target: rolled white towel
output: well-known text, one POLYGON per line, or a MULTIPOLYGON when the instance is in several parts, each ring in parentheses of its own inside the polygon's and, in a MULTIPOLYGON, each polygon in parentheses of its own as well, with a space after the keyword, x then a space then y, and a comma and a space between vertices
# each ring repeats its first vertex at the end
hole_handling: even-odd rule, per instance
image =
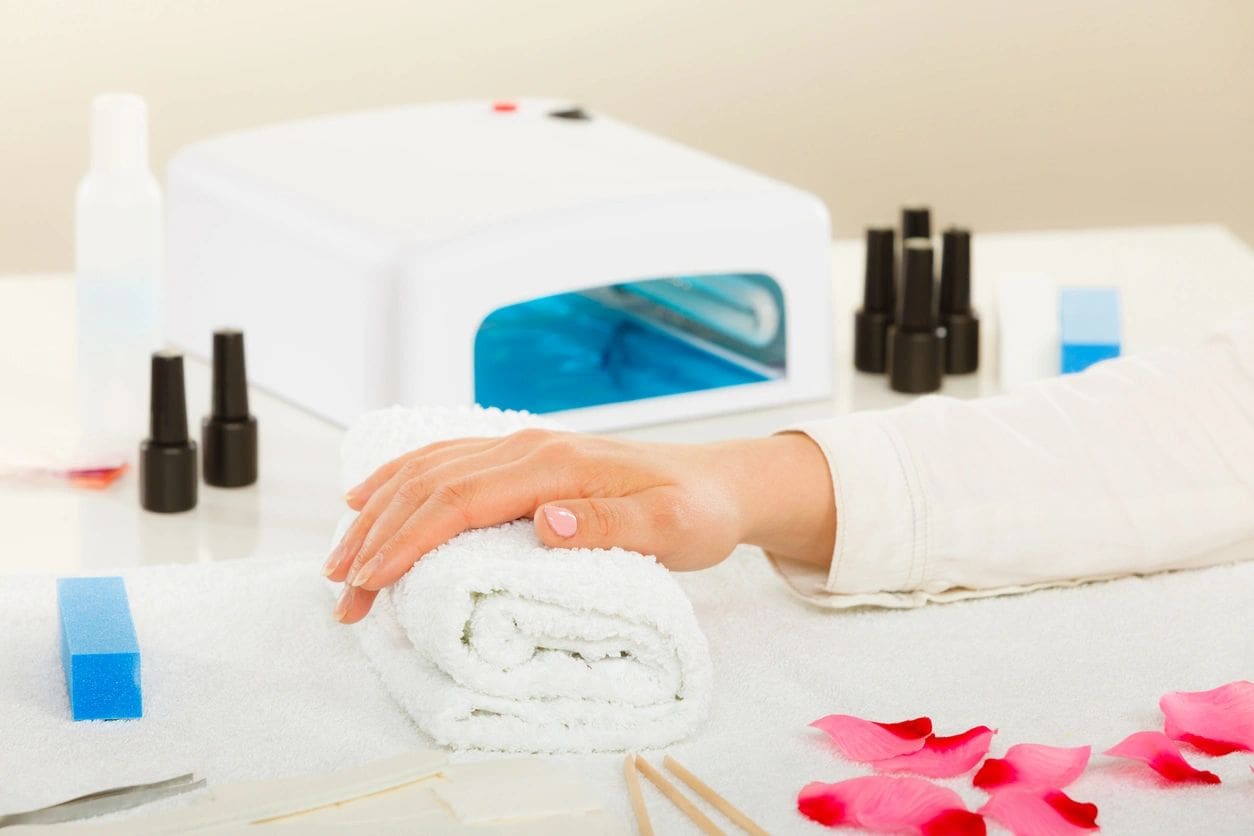
MULTIPOLYGON (((380 594, 370 615, 359 627, 363 650, 399 702, 438 743, 452 747, 538 752, 614 750, 663 746, 688 736, 708 712, 711 674, 708 648, 689 601, 667 570, 650 557, 623 550, 549 549, 540 544, 529 521, 464 533, 424 557, 398 583, 380 594)), ((345 483, 354 484, 379 465, 408 450, 445 438, 469 435, 502 435, 527 426, 554 426, 526 414, 494 410, 392 409, 366 415, 346 436, 343 454, 345 483)))

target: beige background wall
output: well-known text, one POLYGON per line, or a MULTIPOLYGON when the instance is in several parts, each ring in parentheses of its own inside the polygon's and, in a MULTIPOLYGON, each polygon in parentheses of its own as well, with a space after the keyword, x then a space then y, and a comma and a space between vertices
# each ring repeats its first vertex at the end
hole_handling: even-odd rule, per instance
POLYGON ((917 198, 934 203, 943 221, 962 221, 982 230, 1220 221, 1254 242, 1254 2, 1047 0, 898 0, 778 0, 774 2, 423 0, 189 0, 185 2, 0 0, 0 272, 65 268, 71 264, 71 194, 85 161, 88 100, 109 88, 138 90, 151 101, 155 164, 185 143, 220 131, 323 112, 445 98, 539 94, 564 96, 816 191, 828 202, 837 234, 855 234, 867 222, 890 219, 899 202, 917 198))

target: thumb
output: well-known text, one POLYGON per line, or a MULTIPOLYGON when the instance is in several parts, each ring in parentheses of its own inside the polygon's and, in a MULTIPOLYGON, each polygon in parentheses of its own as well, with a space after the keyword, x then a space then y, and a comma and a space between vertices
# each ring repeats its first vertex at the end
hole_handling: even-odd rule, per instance
POLYGON ((672 538, 666 529, 665 520, 677 516, 669 508, 674 499, 657 489, 625 497, 561 500, 544 504, 535 510, 534 519, 537 536, 546 546, 564 548, 607 548, 618 547, 658 557, 672 538))

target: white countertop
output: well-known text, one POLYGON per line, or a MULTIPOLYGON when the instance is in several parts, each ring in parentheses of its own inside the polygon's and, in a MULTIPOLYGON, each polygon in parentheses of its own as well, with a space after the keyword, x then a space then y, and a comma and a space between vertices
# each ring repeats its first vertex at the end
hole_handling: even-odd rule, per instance
MULTIPOLYGON (((159 515, 140 510, 134 470, 104 491, 3 480, 0 485, 0 572, 77 572, 155 563, 181 563, 324 550, 341 506, 337 453, 343 430, 261 391, 252 392, 252 407, 260 422, 261 480, 251 488, 226 490, 202 486, 198 508, 185 514, 159 515)), ((1220 226, 975 235, 972 280, 977 307, 985 314, 983 364, 977 376, 947 379, 942 393, 965 397, 994 393, 992 294, 995 276, 1008 272, 1039 272, 1065 284, 1101 284, 1121 287, 1125 312, 1125 347, 1129 352, 1195 337, 1230 310, 1254 304, 1254 252, 1220 226)), ((0 449, 54 447, 73 435, 74 287, 68 275, 0 278, 0 449)), ((851 320, 861 292, 862 242, 845 241, 834 244, 836 393, 829 400, 643 428, 623 433, 631 437, 694 441, 767 433, 796 421, 907 402, 910 397, 889 391, 882 377, 855 373, 851 361, 851 320)), ((204 363, 190 359, 187 365, 188 412, 193 430, 209 404, 209 375, 204 363)), ((144 433, 136 426, 136 444, 144 433)))
MULTIPOLYGON (((56 648, 55 603, 46 575, 144 563, 208 561, 323 550, 339 512, 337 449, 342 431, 260 392, 252 403, 261 423, 262 476, 257 487, 231 491, 204 488, 196 511, 164 517, 139 510, 133 475, 107 491, 0 484, 0 575, 8 604, 0 609, 1 683, 0 808, 19 809, 97 787, 103 772, 113 781, 150 780, 193 769, 215 783, 334 769, 430 745, 363 665, 354 632, 331 622, 327 592, 315 571, 317 556, 127 572, 128 587, 145 643, 147 718, 138 724, 74 724, 65 717, 56 648)), ((930 714, 946 734, 983 722, 1000 728, 993 753, 1016 741, 1107 747, 1126 734, 1162 722, 1155 703, 1165 690, 1209 688, 1249 674, 1251 563, 910 610, 834 613, 796 601, 754 550, 744 549, 712 570, 679 576, 710 643, 715 675, 712 715, 701 733, 667 750, 774 833, 824 833, 795 813, 795 793, 806 781, 847 779, 867 770, 837 758, 806 722, 835 711, 888 720, 930 714)), ((1127 346, 1133 351, 1195 335, 1231 308, 1254 304, 1254 253, 1220 228, 1210 227, 976 237, 976 295, 986 311, 995 272, 1035 270, 1067 283, 1112 283, 1124 288, 1127 346)), ((60 437, 72 422, 72 285, 66 278, 0 279, 0 440, 29 442, 60 437)), ((1161 788, 1137 765, 1098 757, 1069 793, 1101 806, 1099 821, 1109 833, 1248 833, 1248 759, 1204 759, 1199 765, 1223 774, 1221 787, 1161 788)), ((850 372, 849 319, 859 286, 860 245, 848 241, 834 248, 838 293, 837 396, 823 402, 639 430, 633 435, 695 439, 761 432, 803 418, 900 402, 879 379, 850 372)), ((629 817, 618 753, 556 758, 592 781, 616 815, 629 817)), ((650 813, 660 833, 696 833, 676 811, 646 786, 650 813)), ((195 419, 207 406, 208 374, 194 361, 188 368, 189 414, 195 419)), ((974 379, 948 381, 946 391, 964 396, 991 390, 992 368, 974 379)), ((965 776, 943 781, 973 806, 984 801, 965 776)))

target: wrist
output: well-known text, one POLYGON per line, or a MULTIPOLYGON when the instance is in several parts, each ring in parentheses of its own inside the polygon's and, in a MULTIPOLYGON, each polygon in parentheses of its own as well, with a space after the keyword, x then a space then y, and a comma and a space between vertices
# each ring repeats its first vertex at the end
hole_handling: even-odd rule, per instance
POLYGON ((726 459, 739 464, 731 479, 741 525, 739 541, 760 547, 776 556, 824 566, 830 564, 836 528, 836 514, 831 477, 825 455, 815 442, 802 433, 788 432, 764 438, 732 442, 740 448, 726 459))

